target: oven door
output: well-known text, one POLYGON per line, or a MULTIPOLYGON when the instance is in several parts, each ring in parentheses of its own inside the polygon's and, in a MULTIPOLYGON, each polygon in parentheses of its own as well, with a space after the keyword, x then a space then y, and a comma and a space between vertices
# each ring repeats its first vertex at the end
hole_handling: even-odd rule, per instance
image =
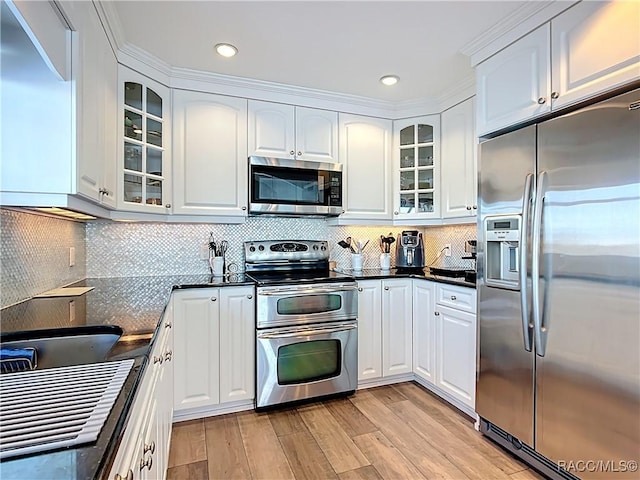
POLYGON ((269 329, 257 332, 256 355, 257 364, 256 387, 256 408, 274 405, 338 393, 354 391, 357 385, 357 321, 328 324, 317 324, 298 327, 269 329))
POLYGON ((257 288, 256 319, 258 329, 280 326, 289 326, 323 322, 331 322, 357 319, 357 286, 355 282, 345 282, 343 283, 331 283, 261 287, 257 288))

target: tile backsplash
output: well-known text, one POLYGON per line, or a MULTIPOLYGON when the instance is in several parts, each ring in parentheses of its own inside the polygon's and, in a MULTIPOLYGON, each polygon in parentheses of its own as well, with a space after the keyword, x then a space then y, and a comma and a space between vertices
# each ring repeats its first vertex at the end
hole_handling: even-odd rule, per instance
POLYGON ((21 301, 48 290, 68 284, 86 277, 85 225, 77 222, 7 209, 0 209, 0 307, 4 307, 21 301), (75 247, 75 267, 69 267, 69 247, 75 247))

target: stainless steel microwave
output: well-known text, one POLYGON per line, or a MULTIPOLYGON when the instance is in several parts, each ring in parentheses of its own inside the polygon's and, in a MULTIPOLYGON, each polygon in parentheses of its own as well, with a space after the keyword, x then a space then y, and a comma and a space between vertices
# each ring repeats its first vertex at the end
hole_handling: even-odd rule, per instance
POLYGON ((249 160, 249 213, 255 215, 259 214, 293 216, 304 215, 327 216, 337 216, 343 212, 342 177, 342 164, 251 156, 249 160))

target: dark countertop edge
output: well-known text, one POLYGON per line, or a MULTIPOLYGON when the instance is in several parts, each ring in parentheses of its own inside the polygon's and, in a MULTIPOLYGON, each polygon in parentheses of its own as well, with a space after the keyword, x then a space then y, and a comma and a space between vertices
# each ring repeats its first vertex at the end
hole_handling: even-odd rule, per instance
POLYGON ((475 283, 465 281, 463 277, 450 277, 433 275, 429 273, 425 273, 424 275, 406 272, 398 273, 392 269, 389 271, 382 271, 378 269, 365 269, 357 274, 355 274, 351 269, 336 269, 337 272, 351 276, 357 280, 391 279, 396 278, 405 278, 418 279, 459 286, 475 289, 477 288, 475 283))
POLYGON ((193 283, 177 284, 172 286, 172 291, 177 290, 185 289, 204 288, 221 288, 239 286, 254 286, 256 285, 255 281, 247 280, 246 281, 238 282, 230 283, 232 282, 216 283, 193 283))

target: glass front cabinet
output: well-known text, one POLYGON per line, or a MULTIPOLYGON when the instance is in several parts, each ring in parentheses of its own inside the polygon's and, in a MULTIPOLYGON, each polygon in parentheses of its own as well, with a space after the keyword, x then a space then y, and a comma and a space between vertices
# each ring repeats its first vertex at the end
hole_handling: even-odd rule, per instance
POLYGON ((170 89, 123 66, 119 66, 120 143, 118 150, 118 161, 120 166, 119 191, 119 210, 154 213, 171 213, 171 182, 169 154, 169 133, 170 89))
POLYGON ((394 121, 394 152, 393 156, 394 168, 394 221, 424 219, 438 219, 440 215, 440 122, 439 114, 394 121))

